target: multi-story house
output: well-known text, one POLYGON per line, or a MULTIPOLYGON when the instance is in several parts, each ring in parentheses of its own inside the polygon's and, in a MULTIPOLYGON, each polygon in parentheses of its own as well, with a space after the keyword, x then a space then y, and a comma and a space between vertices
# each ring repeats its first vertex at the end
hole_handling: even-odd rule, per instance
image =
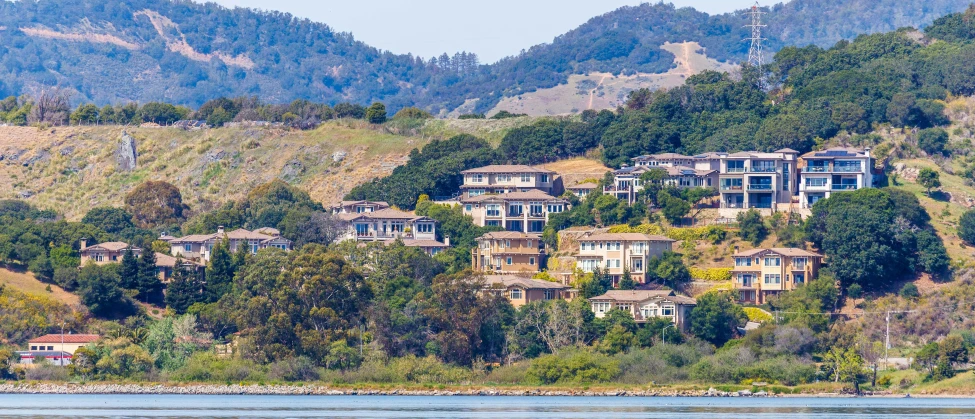
POLYGON ((586 198, 592 191, 598 189, 599 185, 591 182, 587 182, 565 187, 566 191, 582 199, 586 198))
POLYGON ((545 254, 544 245, 539 235, 521 232, 506 231, 487 233, 476 239, 477 245, 472 250, 472 270, 502 274, 531 273, 538 272, 543 262, 543 258, 545 254))
MULTIPOLYGON (((443 243, 435 240, 423 239, 398 239, 407 247, 415 247, 420 249, 429 256, 434 256, 450 247, 450 241, 448 236, 443 243)), ((385 242, 386 245, 394 243, 396 239, 390 239, 385 242)))
POLYGON ((516 231, 541 234, 550 214, 560 213, 569 209, 569 202, 564 199, 554 197, 542 191, 533 189, 525 192, 511 192, 495 195, 480 195, 461 198, 464 214, 472 217, 475 224, 481 226, 499 226, 508 231, 516 231))
POLYGON ((629 312, 637 323, 644 323, 653 318, 665 318, 671 321, 675 326, 683 331, 688 330, 690 313, 697 302, 694 298, 676 295, 672 290, 611 290, 600 296, 590 298, 591 308, 597 318, 605 317, 609 311, 617 309, 629 312))
POLYGON ((191 235, 169 240, 172 256, 180 256, 185 259, 197 260, 205 263, 209 261, 214 247, 218 242, 226 240, 231 252, 237 252, 239 247, 243 246, 250 254, 256 254, 260 249, 271 248, 276 248, 288 251, 292 250, 293 242, 280 236, 278 230, 271 228, 264 228, 253 231, 238 229, 226 233, 223 226, 219 226, 216 233, 201 235, 191 235))
POLYGON ((816 278, 823 259, 822 255, 801 249, 795 248, 760 248, 737 252, 733 255, 734 265, 732 272, 734 289, 738 292, 739 300, 744 303, 763 304, 767 302, 768 297, 787 291, 793 290, 798 286, 816 278))
POLYGON ((142 249, 135 247, 123 242, 108 242, 87 246, 87 239, 83 237, 80 241, 80 260, 82 267, 89 261, 99 265, 114 263, 120 263, 128 249, 131 249, 134 255, 138 258, 142 253, 142 249))
POLYGON ((740 210, 753 208, 767 210, 768 212, 786 210, 791 206, 793 197, 798 193, 798 182, 796 173, 797 151, 789 149, 783 149, 772 153, 752 152, 740 152, 720 156, 719 192, 721 200, 720 211, 721 216, 733 218, 740 210))
POLYGON ((614 196, 618 199, 627 201, 630 205, 635 202, 640 191, 645 188, 641 176, 645 173, 652 170, 662 170, 666 173, 661 181, 661 185, 679 188, 704 187, 715 187, 718 179, 718 171, 714 169, 698 169, 687 166, 676 166, 667 164, 655 165, 646 164, 637 166, 626 166, 614 171, 614 184, 604 187, 603 192, 614 196))
POLYGON ((646 269, 650 259, 661 256, 664 252, 672 251, 674 240, 661 236, 649 235, 638 233, 598 233, 584 235, 578 238, 580 246, 579 254, 575 255, 577 268, 585 272, 592 272, 596 267, 612 276, 615 285, 623 277, 625 269, 629 271, 633 280, 638 283, 646 282, 646 269))
POLYGON ((863 149, 847 148, 831 148, 824 151, 815 151, 802 155, 799 160, 800 173, 799 192, 799 199, 802 208, 811 208, 819 200, 829 198, 832 192, 852 191, 873 186, 873 170, 874 164, 870 152, 870 148, 863 149))
POLYGON ((382 201, 373 201, 361 200, 359 201, 342 201, 339 205, 331 207, 331 212, 334 214, 345 214, 360 213, 373 212, 388 208, 391 206, 386 202, 382 201))
POLYGON ((348 224, 347 234, 342 239, 360 241, 387 241, 393 239, 436 240, 436 223, 433 219, 390 208, 354 213, 341 213, 336 216, 348 224))
POLYGON ((719 170, 721 156, 728 153, 705 153, 693 156, 687 156, 674 153, 664 153, 660 154, 639 156, 632 159, 635 166, 664 167, 685 167, 697 170, 719 170))
POLYGON ((532 279, 515 275, 486 275, 484 292, 501 296, 507 298, 513 306, 517 308, 532 302, 559 299, 570 301, 578 296, 578 291, 560 283, 532 279))
POLYGON ((557 194, 562 191, 557 190, 556 173, 550 170, 526 165, 490 165, 483 167, 462 171, 463 178, 462 193, 462 198, 473 197, 488 194, 503 194, 513 192, 525 192, 531 190, 538 190, 548 194, 557 194))

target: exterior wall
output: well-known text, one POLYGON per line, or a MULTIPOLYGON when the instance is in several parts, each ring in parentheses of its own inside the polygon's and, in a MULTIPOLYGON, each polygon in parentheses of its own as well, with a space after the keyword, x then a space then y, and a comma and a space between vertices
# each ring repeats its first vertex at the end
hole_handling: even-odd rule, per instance
POLYGON ((523 272, 538 272, 543 261, 544 252, 540 250, 540 238, 522 238, 518 239, 503 239, 481 240, 476 247, 472 249, 472 270, 508 274, 523 272))
MULTIPOLYGON (((472 189, 476 190, 483 189, 484 193, 503 193, 515 191, 526 191, 532 189, 537 189, 550 194, 553 192, 555 181, 555 174, 535 172, 537 173, 478 173, 468 173, 464 175, 464 189, 470 190, 472 189)), ((480 194, 471 194, 472 197, 480 194)))
POLYGON ((417 222, 400 219, 367 219, 363 220, 350 221, 348 231, 344 238, 345 240, 366 241, 383 241, 398 238, 424 240, 436 240, 436 229, 435 222, 431 221, 423 221, 417 222), (419 232, 419 223, 428 227, 424 232, 419 232))
POLYGON ((746 303, 763 304, 767 302, 768 297, 787 291, 793 290, 802 283, 806 283, 816 278, 822 261, 822 257, 802 256, 793 257, 775 254, 768 253, 757 256, 751 256, 752 266, 734 266, 732 273, 734 288, 739 291, 739 300, 746 303), (781 261, 781 266, 766 266, 765 259, 778 257, 781 261), (779 282, 768 280, 770 275, 778 275, 779 282), (806 263, 801 266, 793 259, 805 259, 806 263), (751 282, 745 282, 744 275, 753 275, 751 282), (801 283, 799 279, 801 275, 801 283))
POLYGON ((568 210, 568 204, 564 202, 521 200, 523 201, 509 201, 464 203, 463 208, 464 214, 472 217, 473 223, 479 226, 495 225, 503 228, 508 231, 514 231, 535 234, 541 234, 550 214, 563 212, 568 210), (510 208, 520 202, 523 208, 521 215, 512 215, 510 208), (542 213, 532 213, 529 209, 532 204, 542 205, 542 213), (497 204, 497 214, 488 215, 488 209, 492 207, 497 204), (557 211, 549 211, 550 207, 557 211))
POLYGON ((630 313, 637 323, 644 323, 651 318, 667 318, 684 332, 689 328, 688 319, 693 306, 670 301, 666 301, 666 297, 653 297, 642 301, 622 301, 595 299, 591 299, 591 308, 596 318, 604 318, 610 310, 622 309, 630 313))
POLYGON ((31 351, 39 351, 50 350, 67 352, 73 354, 80 348, 87 346, 87 343, 67 343, 61 344, 60 342, 54 343, 48 343, 28 342, 28 349, 31 351))
POLYGON ((185 259, 198 259, 202 257, 203 249, 202 243, 185 243, 175 244, 171 244, 171 254, 174 256, 181 256, 185 259))
MULTIPOLYGON (((791 206, 793 197, 798 191, 798 179, 797 163, 794 153, 760 153, 755 157, 737 157, 729 156, 721 159, 720 163, 718 185, 722 209, 733 209, 737 210, 755 208, 776 211, 786 210, 791 206), (729 162, 743 162, 741 167, 730 167, 729 162), (759 165, 771 163, 768 169, 759 165)), ((732 212, 726 211, 729 216, 732 212)))
MULTIPOLYGON (((639 171, 636 173, 624 173, 616 174, 614 180, 614 185, 603 187, 603 193, 611 195, 621 200, 625 200, 632 205, 636 200, 639 193, 643 190, 645 186, 639 178, 643 171, 639 171)), ((682 189, 696 187, 717 187, 718 183, 718 173, 716 172, 706 175, 686 175, 668 176, 662 180, 662 184, 682 189)), ((708 170, 717 170, 715 169, 705 169, 708 170)), ((707 166, 711 166, 708 162, 707 166)))
POLYGON ((802 208, 811 208, 816 201, 829 198, 832 192, 850 191, 873 187, 872 159, 868 157, 854 158, 819 159, 812 158, 802 159, 801 164, 803 166, 800 172, 799 197, 802 208), (838 162, 857 162, 859 166, 858 170, 835 164, 838 162))
POLYGON ((635 282, 641 283, 645 282, 647 265, 650 259, 661 256, 665 251, 672 251, 672 242, 652 241, 630 241, 622 240, 594 241, 580 238, 580 250, 577 256, 576 267, 586 272, 592 272, 591 263, 583 262, 588 260, 595 261, 599 268, 603 270, 607 269, 616 282, 623 277, 625 267, 629 267, 631 276, 635 282), (595 243, 595 250, 588 246, 582 246, 582 243, 595 243), (616 250, 616 243, 619 243, 619 250, 616 250), (614 261, 619 261, 618 267, 614 261))

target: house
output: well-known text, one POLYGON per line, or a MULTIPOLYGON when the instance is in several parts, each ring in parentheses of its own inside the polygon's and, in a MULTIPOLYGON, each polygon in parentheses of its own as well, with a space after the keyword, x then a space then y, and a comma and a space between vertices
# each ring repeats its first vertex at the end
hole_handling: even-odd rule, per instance
POLYGON ((100 335, 90 334, 48 334, 28 341, 28 351, 58 351, 72 354, 80 348, 87 346, 94 343, 100 339, 100 335))
POLYGON ((207 263, 210 259, 213 247, 220 241, 227 240, 230 252, 237 252, 239 247, 243 246, 252 254, 256 254, 259 250, 269 248, 277 248, 282 250, 289 251, 293 249, 292 241, 281 237, 279 232, 272 228, 264 228, 253 231, 238 229, 226 233, 224 226, 219 226, 216 233, 200 235, 190 235, 170 240, 171 255, 207 263))
POLYGON ((650 259, 661 256, 664 252, 672 251, 674 240, 663 236, 649 235, 638 233, 588 233, 577 238, 580 245, 579 253, 575 255, 576 261, 576 267, 584 272, 591 272, 597 267, 601 270, 607 270, 615 285, 622 278, 624 271, 628 269, 633 280, 637 283, 646 283, 646 269, 650 259))
POLYGON ((15 353, 19 359, 19 363, 25 365, 32 365, 36 363, 41 359, 46 359, 50 364, 63 366, 72 364, 73 354, 65 351, 45 351, 16 351, 15 353))
POLYGON ((676 295, 672 290, 611 290, 600 296, 590 298, 591 308, 597 318, 605 317, 610 310, 619 309, 630 313, 637 323, 644 323, 653 318, 666 318, 674 323, 676 327, 683 331, 688 330, 690 313, 697 301, 692 298, 676 295))
POLYGON ((580 198, 585 198, 594 190, 598 189, 599 185, 595 183, 590 182, 586 182, 566 187, 565 189, 572 194, 580 198))
POLYGON ((664 177, 660 180, 662 185, 678 188, 704 187, 708 188, 716 186, 718 178, 718 171, 714 169, 698 169, 687 166, 665 165, 643 165, 639 166, 626 166, 614 171, 614 184, 605 186, 603 190, 604 194, 612 195, 631 204, 635 203, 638 195, 644 188, 643 180, 640 179, 643 174, 655 169, 665 171, 664 177))
POLYGON ((850 148, 830 148, 824 151, 815 151, 802 155, 799 160, 799 200, 802 208, 811 208, 819 200, 829 198, 832 192, 851 191, 864 188, 869 188, 873 186, 873 173, 874 163, 869 148, 864 149, 850 148))
POLYGON ((776 295, 784 291, 794 290, 799 285, 815 279, 823 259, 822 255, 801 249, 795 248, 760 248, 733 253, 734 265, 732 271, 733 285, 739 296, 739 302, 759 305, 766 303, 769 296, 776 295))
POLYGON ((100 265, 112 263, 120 263, 125 254, 127 249, 131 249, 135 256, 141 256, 142 250, 123 242, 108 242, 87 246, 87 239, 83 237, 80 241, 80 260, 82 267, 90 261, 100 265))
POLYGON ((790 209, 794 197, 798 193, 797 164, 797 151, 789 149, 782 149, 771 153, 755 152, 742 152, 723 155, 720 157, 719 180, 720 206, 719 213, 721 217, 734 218, 742 210, 754 208, 766 213, 790 209))
POLYGON ((394 243, 398 240, 402 241, 402 244, 408 247, 415 247, 419 248, 431 257, 434 256, 450 247, 450 242, 449 237, 446 238, 444 243, 434 240, 413 239, 391 239, 384 242, 387 245, 394 243))
POLYGON ((707 153, 691 156, 682 155, 675 153, 661 153, 663 154, 645 155, 636 157, 632 159, 635 166, 664 167, 685 167, 697 170, 719 170, 720 164, 720 157, 728 153, 707 153))
POLYGON ((489 194, 501 194, 513 192, 525 192, 531 190, 539 190, 547 194, 558 194, 556 178, 558 173, 546 169, 524 165, 490 165, 488 166, 462 171, 463 181, 461 188, 463 198, 489 194))
POLYGON ((361 200, 357 201, 342 201, 339 205, 331 207, 330 209, 333 214, 346 214, 372 212, 378 211, 384 209, 390 208, 390 205, 384 201, 376 201, 361 200))
POLYGON ((535 301, 539 301, 559 299, 570 301, 578 296, 578 291, 560 283, 532 279, 515 275, 486 275, 484 292, 502 296, 508 299, 515 308, 519 307, 535 301))
POLYGON ((404 239, 425 240, 436 241, 436 222, 432 218, 419 216, 392 208, 383 208, 369 211, 340 213, 336 216, 348 224, 347 234, 339 240, 370 241, 386 241, 398 238, 404 239))
POLYGON ((520 232, 505 231, 487 233, 476 239, 477 245, 472 250, 472 270, 477 271, 490 272, 499 274, 530 273, 538 272, 543 262, 543 258, 545 254, 544 245, 539 235, 520 232))
MULTIPOLYGON (((156 261, 156 265, 159 271, 159 277, 162 282, 167 282, 171 279, 177 263, 179 259, 170 255, 156 252, 155 255, 156 261)), ((182 259, 182 266, 184 269, 197 271, 205 268, 205 265, 197 261, 189 259, 182 259)))
POLYGON ((533 189, 523 192, 511 192, 494 195, 482 195, 467 197, 461 199, 464 214, 472 217, 475 224, 481 226, 499 226, 508 231, 516 231, 539 234, 542 232, 550 214, 560 213, 569 209, 569 202, 564 199, 554 197, 540 190, 533 189))

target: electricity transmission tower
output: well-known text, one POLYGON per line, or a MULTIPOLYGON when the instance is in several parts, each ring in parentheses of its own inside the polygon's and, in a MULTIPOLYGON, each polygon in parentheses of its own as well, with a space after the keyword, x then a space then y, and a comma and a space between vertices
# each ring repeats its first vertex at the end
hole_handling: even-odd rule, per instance
POLYGON ((766 86, 766 79, 762 68, 765 63, 764 58, 763 41, 768 40, 762 37, 762 28, 767 27, 762 22, 762 15, 767 14, 760 9, 758 2, 756 2, 747 14, 750 16, 751 23, 744 26, 751 29, 751 37, 744 40, 750 41, 750 46, 747 63, 758 70, 762 74, 760 78, 760 84, 764 89, 766 86))

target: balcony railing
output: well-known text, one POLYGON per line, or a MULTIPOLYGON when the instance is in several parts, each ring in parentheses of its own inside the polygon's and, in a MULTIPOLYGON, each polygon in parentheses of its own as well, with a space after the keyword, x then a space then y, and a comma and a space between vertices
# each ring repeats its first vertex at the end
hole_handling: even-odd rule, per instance
POLYGON ((833 184, 832 186, 832 190, 855 190, 857 189, 857 185, 855 184, 833 184))
POLYGON ((544 218, 544 213, 542 212, 529 212, 528 214, 529 218, 544 218))
POLYGON ((860 166, 835 166, 834 168, 834 172, 847 172, 845 173, 861 172, 861 170, 860 166))
POLYGON ((750 171, 750 172, 755 173, 775 173, 777 168, 773 167, 752 167, 750 171))
POLYGON ((822 173, 830 171, 828 166, 806 166, 808 167, 804 167, 802 171, 808 173, 822 173))
POLYGON ((726 168, 726 173, 743 173, 746 171, 745 168, 741 167, 742 168, 734 168, 728 167, 730 168, 726 168))
POLYGON ((742 185, 721 185, 721 190, 741 191, 743 189, 742 185))
POLYGON ((773 186, 774 185, 768 184, 749 184, 748 187, 749 190, 772 190, 773 186))

